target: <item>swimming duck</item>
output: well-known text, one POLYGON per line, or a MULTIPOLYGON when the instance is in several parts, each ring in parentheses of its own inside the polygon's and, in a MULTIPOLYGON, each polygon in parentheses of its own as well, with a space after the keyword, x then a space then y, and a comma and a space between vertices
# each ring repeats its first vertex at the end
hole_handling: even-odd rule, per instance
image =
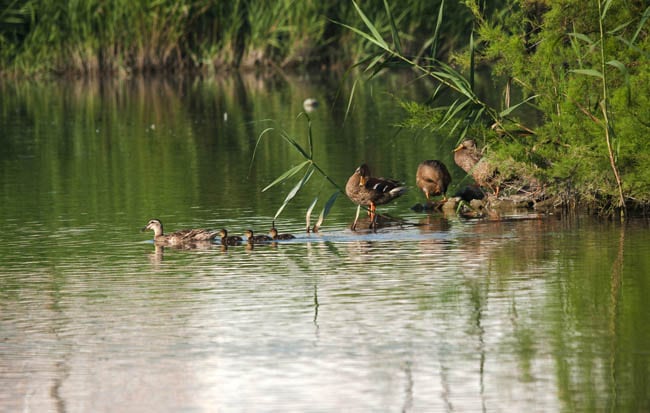
POLYGON ((157 242, 173 244, 179 244, 214 240, 219 235, 218 231, 214 231, 205 229, 187 229, 181 230, 168 234, 163 234, 163 226, 161 221, 157 219, 151 219, 141 231, 152 230, 154 231, 154 241, 157 242))
POLYGON ((228 236, 228 233, 226 229, 221 229, 219 233, 219 234, 221 238, 221 244, 224 245, 235 245, 240 244, 243 240, 241 237, 237 236, 228 236))
POLYGON ((252 230, 245 230, 245 234, 247 238, 247 242, 250 244, 254 244, 265 243, 273 240, 272 239, 272 238, 266 235, 254 235, 252 230))
MULTIPOLYGON (((351 201, 358 205, 369 206, 369 211, 372 221, 374 221, 376 205, 386 204, 406 192, 406 187, 397 181, 392 179, 371 177, 370 169, 366 163, 357 168, 347 181, 345 190, 347 195, 351 201)), ((358 216, 357 210, 357 216, 351 228, 355 228, 358 216)))
POLYGON ((433 196, 443 195, 443 201, 447 201, 446 192, 448 187, 452 179, 448 170, 444 164, 437 160, 425 160, 419 164, 416 174, 416 184, 424 193, 428 201, 430 201, 430 197, 433 196))
POLYGON ((271 228, 269 233, 272 239, 275 240, 283 240, 294 239, 295 237, 294 235, 287 233, 279 234, 276 228, 272 227, 274 228, 271 228))
MULTIPOLYGON (((496 175, 496 171, 483 157, 476 146, 476 142, 472 139, 466 139, 459 146, 454 149, 454 161, 459 167, 472 176, 478 185, 493 188, 493 182, 492 182, 496 175)), ((498 195, 498 186, 495 191, 498 195)))

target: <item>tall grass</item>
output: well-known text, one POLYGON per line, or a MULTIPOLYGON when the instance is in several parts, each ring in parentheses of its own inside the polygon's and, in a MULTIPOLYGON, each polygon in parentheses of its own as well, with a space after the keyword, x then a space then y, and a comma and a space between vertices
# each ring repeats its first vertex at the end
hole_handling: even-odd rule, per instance
MULTIPOLYGON (((254 0, 213 1, 209 0, 72 0, 63 2, 55 0, 0 0, 0 69, 4 72, 38 72, 85 73, 108 72, 126 73, 140 71, 198 69, 217 71, 234 67, 288 67, 329 64, 348 64, 364 54, 367 43, 332 21, 359 22, 359 16, 352 3, 331 0, 317 1, 282 0, 273 2, 254 0)), ((395 19, 402 29, 404 52, 415 56, 423 54, 423 39, 431 36, 439 3, 422 0, 408 0, 394 5, 395 19)), ((460 2, 454 2, 440 30, 441 50, 449 50, 468 32, 472 16, 460 2)), ((380 25, 389 24, 380 2, 371 2, 365 5, 364 13, 380 25)))
MULTIPOLYGON (((609 96, 610 94, 606 67, 610 66, 619 70, 623 76, 627 84, 625 86, 629 89, 629 77, 627 68, 621 61, 614 59, 608 60, 606 56, 606 34, 604 28, 604 22, 606 18, 608 10, 613 0, 595 0, 598 4, 598 39, 594 42, 587 34, 581 33, 572 33, 572 36, 579 38, 586 42, 591 50, 598 49, 598 56, 596 60, 598 61, 600 70, 592 69, 573 69, 574 73, 595 77, 600 81, 601 93, 598 105, 601 114, 601 118, 596 117, 587 110, 581 108, 585 114, 602 128, 611 169, 615 179, 618 191, 618 207, 620 210, 621 218, 625 218, 625 212, 626 208, 620 171, 617 164, 618 150, 613 150, 613 141, 615 137, 615 133, 614 124, 611 119, 611 110, 609 102, 609 96)), ((639 27, 637 34, 645 22, 645 18, 639 27)))

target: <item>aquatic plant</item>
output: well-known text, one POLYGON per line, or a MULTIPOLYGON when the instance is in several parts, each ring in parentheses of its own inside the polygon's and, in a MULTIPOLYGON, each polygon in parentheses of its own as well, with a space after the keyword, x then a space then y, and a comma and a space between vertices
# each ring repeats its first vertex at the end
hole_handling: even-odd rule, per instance
POLYGON ((307 140, 307 147, 305 148, 293 137, 287 131, 269 127, 263 130, 258 137, 254 151, 251 160, 251 167, 254 160, 257 148, 262 138, 272 133, 276 133, 299 154, 304 158, 304 161, 292 167, 279 176, 272 182, 262 189, 263 192, 292 178, 302 172, 302 176, 291 190, 289 191, 284 200, 274 215, 273 222, 278 218, 284 209, 296 195, 307 183, 311 179, 312 175, 316 172, 328 183, 336 189, 334 193, 330 195, 323 208, 316 223, 311 228, 311 216, 314 208, 318 201, 318 196, 313 200, 306 213, 306 230, 317 232, 321 226, 338 196, 343 190, 318 164, 314 159, 314 148, 311 124, 311 120, 307 114, 303 112, 299 116, 305 117, 308 125, 307 140))

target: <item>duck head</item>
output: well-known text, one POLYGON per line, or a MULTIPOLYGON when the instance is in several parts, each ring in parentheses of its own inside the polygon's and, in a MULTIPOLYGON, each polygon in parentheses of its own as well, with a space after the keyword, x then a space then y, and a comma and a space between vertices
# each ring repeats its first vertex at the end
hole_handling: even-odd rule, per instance
POLYGON ((147 224, 147 225, 140 230, 143 232, 147 230, 153 230, 154 232, 154 236, 158 236, 163 234, 163 227, 161 221, 157 219, 151 219, 147 224))

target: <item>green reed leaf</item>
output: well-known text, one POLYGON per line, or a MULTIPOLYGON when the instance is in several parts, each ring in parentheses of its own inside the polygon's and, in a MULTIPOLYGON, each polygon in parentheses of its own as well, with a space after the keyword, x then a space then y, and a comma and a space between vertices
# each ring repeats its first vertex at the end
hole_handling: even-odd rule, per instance
POLYGON ((390 51, 388 44, 384 40, 377 29, 359 7, 355 1, 352 1, 353 4, 357 12, 372 35, 372 37, 368 36, 363 36, 365 37, 385 50, 390 51))
POLYGON ((283 210, 294 197, 307 182, 313 174, 314 170, 314 167, 309 167, 302 179, 301 179, 287 195, 283 203, 278 209, 274 217, 274 221, 280 215, 283 210))
POLYGON ((312 202, 308 208, 306 214, 306 228, 308 232, 310 229, 310 227, 311 215, 314 208, 317 203, 318 199, 318 197, 316 197, 312 202))
POLYGON ((442 26, 443 18, 444 0, 442 0, 440 5, 437 18, 436 25, 434 30, 434 34, 431 40, 432 45, 431 50, 431 58, 435 60, 437 56, 437 52, 439 41, 439 36, 440 30, 442 26))
POLYGON ((636 30, 631 40, 630 41, 630 45, 634 44, 645 23, 650 17, 650 7, 648 7, 644 12, 642 17, 636 30))
POLYGON ((389 20, 393 42, 395 46, 396 51, 401 54, 402 52, 402 48, 400 39, 399 32, 396 25, 387 0, 384 0, 384 6, 389 20))
POLYGON ((286 132, 282 132, 281 135, 285 141, 286 141, 292 146, 305 158, 311 161, 311 157, 309 155, 296 140, 289 136, 286 132))
POLYGON ((264 188, 263 187, 262 192, 264 192, 274 186, 278 184, 283 182, 296 174, 304 167, 312 161, 306 160, 295 166, 285 172, 264 188))
POLYGON ((317 222, 314 227, 314 231, 317 231, 321 226, 324 220, 327 216, 329 213, 334 203, 341 192, 337 191, 331 195, 320 214, 317 222))
MULTIPOLYGON (((608 10, 611 5, 612 1, 613 0, 605 0, 604 3, 602 10, 601 16, 600 17, 601 21, 604 21, 608 10)), ((599 1, 601 0, 596 0, 599 1)))
POLYGON ((500 112, 499 115, 501 117, 505 117, 507 116, 519 107, 534 99, 538 97, 540 95, 533 95, 515 105, 511 106, 508 108, 500 112))
POLYGON ((603 74, 599 71, 592 69, 572 69, 571 72, 584 75, 596 77, 603 79, 603 74))
POLYGON ((580 33, 573 32, 568 34, 570 37, 581 40, 591 46, 592 44, 593 46, 594 42, 591 38, 584 34, 580 33))

